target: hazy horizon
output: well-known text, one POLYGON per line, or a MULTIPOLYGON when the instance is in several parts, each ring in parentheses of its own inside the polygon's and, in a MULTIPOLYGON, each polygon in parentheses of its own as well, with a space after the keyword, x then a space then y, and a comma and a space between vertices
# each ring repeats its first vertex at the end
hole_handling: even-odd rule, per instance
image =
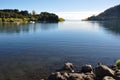
POLYGON ((119 4, 120 2, 120 1, 116 0, 115 1, 105 0, 91 0, 93 1, 87 0, 70 0, 72 1, 64 0, 35 0, 37 1, 29 0, 18 0, 20 1, 14 0, 1 0, 0 7, 0 9, 12 9, 27 10, 30 12, 32 12, 34 10, 37 12, 35 13, 45 12, 49 12, 56 13, 57 15, 66 19, 68 19, 72 20, 70 19, 74 20, 72 19, 78 20, 86 18, 90 16, 100 14, 98 13, 102 12, 107 9, 114 6, 119 4))
POLYGON ((92 12, 88 11, 82 11, 80 12, 53 12, 56 14, 60 17, 61 17, 67 20, 81 20, 89 17, 93 15, 97 15, 101 12, 99 11, 90 11, 92 12))

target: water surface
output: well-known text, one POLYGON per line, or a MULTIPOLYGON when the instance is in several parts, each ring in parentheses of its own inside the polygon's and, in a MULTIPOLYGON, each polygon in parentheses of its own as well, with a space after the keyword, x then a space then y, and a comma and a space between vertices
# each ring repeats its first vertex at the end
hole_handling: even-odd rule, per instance
POLYGON ((102 62, 106 64, 111 64, 115 62, 116 60, 120 58, 120 26, 119 22, 97 22, 93 21, 89 22, 85 21, 64 21, 66 22, 54 23, 45 23, 25 24, 19 24, 21 25, 9 23, 11 24, 1 24, 0 27, 0 80, 38 80, 47 76, 50 72, 51 71, 55 71, 55 69, 59 68, 66 62, 72 62, 76 65, 74 66, 80 66, 89 63, 96 66, 97 62, 102 62))

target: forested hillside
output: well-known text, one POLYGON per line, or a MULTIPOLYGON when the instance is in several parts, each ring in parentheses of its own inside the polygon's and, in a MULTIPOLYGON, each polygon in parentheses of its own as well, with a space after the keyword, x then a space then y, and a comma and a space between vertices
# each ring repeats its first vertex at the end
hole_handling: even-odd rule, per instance
POLYGON ((113 7, 112 7, 108 9, 96 16, 92 16, 86 19, 89 20, 120 20, 120 5, 118 5, 113 7))

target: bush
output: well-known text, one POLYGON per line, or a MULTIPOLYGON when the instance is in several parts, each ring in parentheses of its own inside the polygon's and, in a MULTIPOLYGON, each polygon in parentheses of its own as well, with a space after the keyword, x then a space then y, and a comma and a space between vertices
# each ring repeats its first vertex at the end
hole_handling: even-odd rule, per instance
POLYGON ((66 20, 63 18, 59 18, 60 23, 61 22, 66 20))
POLYGON ((120 68, 120 60, 119 58, 116 62, 117 67, 120 68))
POLYGON ((0 18, 0 23, 2 23, 2 18, 0 18))

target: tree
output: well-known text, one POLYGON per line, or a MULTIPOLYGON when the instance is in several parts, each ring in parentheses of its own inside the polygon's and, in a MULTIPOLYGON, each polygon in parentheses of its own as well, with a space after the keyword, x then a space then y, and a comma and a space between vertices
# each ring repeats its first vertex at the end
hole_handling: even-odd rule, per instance
POLYGON ((45 12, 41 12, 39 16, 38 21, 43 22, 58 22, 59 20, 57 15, 52 13, 45 12))
POLYGON ((33 17, 35 14, 36 16, 36 13, 34 9, 32 12, 33 17))
POLYGON ((31 21, 32 19, 32 21, 47 22, 58 22, 59 20, 57 15, 52 13, 44 12, 39 13, 41 14, 35 14, 37 13, 33 10, 31 14, 26 10, 19 11, 18 9, 2 9, 4 10, 0 10, 0 17, 4 23, 5 22, 7 21, 8 22, 13 22, 18 20, 21 21, 21 20, 24 21, 31 21))

